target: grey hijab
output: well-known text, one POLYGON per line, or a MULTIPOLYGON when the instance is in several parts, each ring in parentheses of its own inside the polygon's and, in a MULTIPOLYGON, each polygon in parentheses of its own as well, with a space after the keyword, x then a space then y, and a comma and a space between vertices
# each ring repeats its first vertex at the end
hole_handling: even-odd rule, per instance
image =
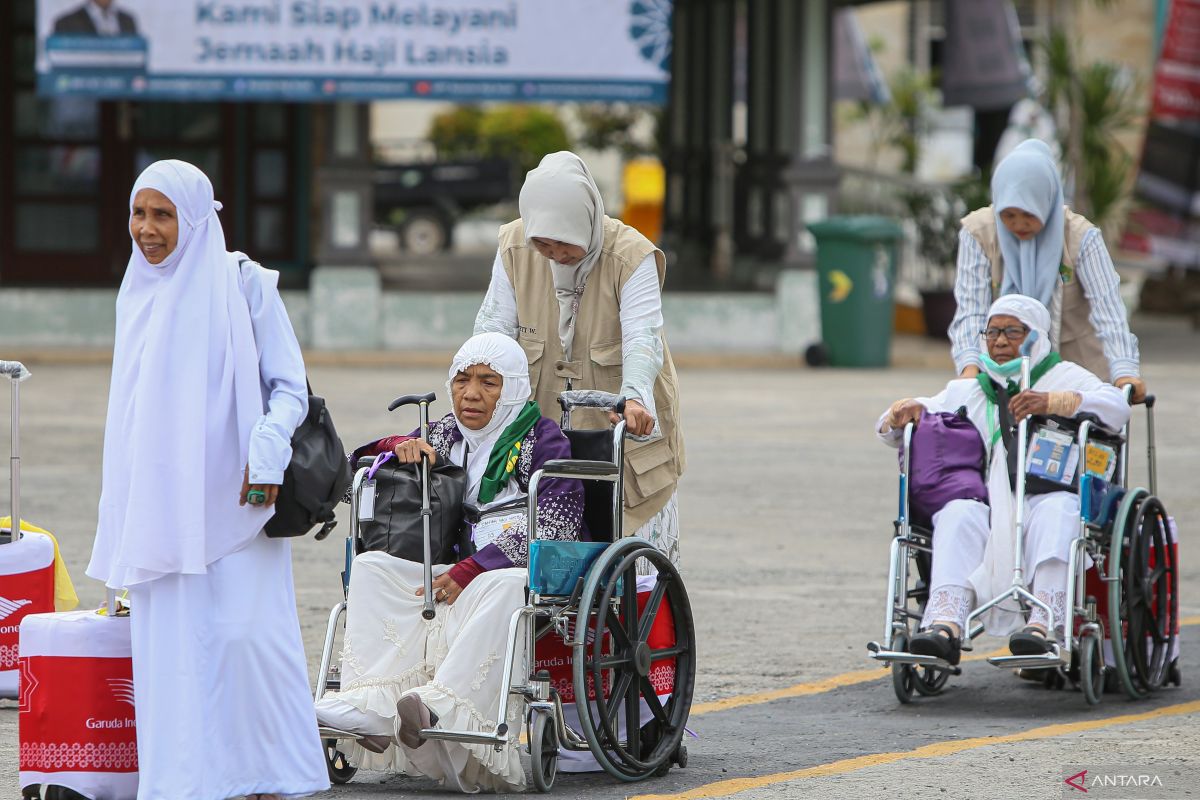
POLYGON ((550 239, 585 248, 585 257, 577 264, 569 266, 550 262, 556 296, 559 303, 559 336, 565 360, 571 360, 575 318, 588 275, 596 263, 602 250, 604 209, 600 193, 585 163, 573 152, 561 151, 544 156, 538 167, 528 173, 519 197, 519 207, 527 245, 533 237, 550 239))

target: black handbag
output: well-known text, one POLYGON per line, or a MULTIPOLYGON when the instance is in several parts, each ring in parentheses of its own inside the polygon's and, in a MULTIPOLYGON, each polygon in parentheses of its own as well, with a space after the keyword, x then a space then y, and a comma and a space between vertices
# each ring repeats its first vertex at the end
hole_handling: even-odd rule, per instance
POLYGON ((265 530, 267 537, 280 538, 303 536, 318 524, 323 525, 314 538, 323 540, 336 524, 334 509, 349 487, 352 477, 344 449, 323 398, 313 395, 309 384, 308 413, 292 436, 292 458, 286 470, 275 505, 275 515, 266 523, 265 530))
MULTIPOLYGON (((373 477, 367 478, 375 482, 373 510, 369 520, 360 508, 359 525, 360 551, 380 551, 401 559, 423 564, 423 526, 421 513, 422 493, 420 464, 400 464, 386 454, 377 461, 373 477)), ((462 466, 439 462, 430 468, 430 536, 432 564, 452 564, 474 553, 469 538, 469 528, 463 522, 463 504, 466 487, 466 472, 462 466)))

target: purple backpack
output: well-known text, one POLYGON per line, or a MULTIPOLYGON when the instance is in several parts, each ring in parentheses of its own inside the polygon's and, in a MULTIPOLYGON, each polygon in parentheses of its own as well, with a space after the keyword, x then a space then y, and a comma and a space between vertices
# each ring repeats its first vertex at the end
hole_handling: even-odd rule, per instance
MULTIPOLYGON (((985 477, 987 452, 979 432, 967 417, 965 405, 954 413, 924 413, 912 436, 909 482, 911 522, 929 528, 932 524, 932 516, 954 499, 970 499, 986 503, 988 499, 985 477)), ((900 455, 903 464, 903 451, 900 455)))

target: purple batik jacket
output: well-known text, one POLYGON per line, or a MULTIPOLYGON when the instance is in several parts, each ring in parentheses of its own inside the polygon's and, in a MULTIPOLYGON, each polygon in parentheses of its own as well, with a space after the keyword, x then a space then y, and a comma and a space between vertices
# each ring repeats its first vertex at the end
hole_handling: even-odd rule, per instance
MULTIPOLYGON (((539 483, 537 512, 538 538, 565 540, 589 540, 583 520, 584 492, 582 481, 574 479, 546 478, 539 483)), ((453 567, 450 573, 452 579, 464 588, 475 576, 484 571, 514 567, 525 567, 528 561, 527 522, 523 519, 496 540, 453 567)), ((523 439, 515 477, 521 492, 527 492, 531 476, 549 460, 571 458, 570 444, 556 422, 543 416, 523 439)), ((452 413, 429 425, 428 440, 442 461, 450 462, 452 447, 463 439, 452 413)), ((417 436, 418 432, 414 431, 407 436, 390 436, 359 448, 352 456, 352 464, 360 457, 389 452, 400 442, 417 436)))

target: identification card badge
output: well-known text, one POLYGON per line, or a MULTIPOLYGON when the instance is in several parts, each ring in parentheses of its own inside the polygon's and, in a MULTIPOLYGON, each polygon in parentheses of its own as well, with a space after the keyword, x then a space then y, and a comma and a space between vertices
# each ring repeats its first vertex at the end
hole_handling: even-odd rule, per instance
POLYGON ((526 513, 521 511, 504 514, 484 515, 480 522, 475 525, 472 532, 472 539, 477 549, 482 549, 493 542, 526 517, 526 513))
POLYGON ((362 484, 360 491, 358 510, 358 519, 361 521, 369 521, 374 519, 374 509, 376 490, 376 484, 375 480, 371 479, 362 484))

